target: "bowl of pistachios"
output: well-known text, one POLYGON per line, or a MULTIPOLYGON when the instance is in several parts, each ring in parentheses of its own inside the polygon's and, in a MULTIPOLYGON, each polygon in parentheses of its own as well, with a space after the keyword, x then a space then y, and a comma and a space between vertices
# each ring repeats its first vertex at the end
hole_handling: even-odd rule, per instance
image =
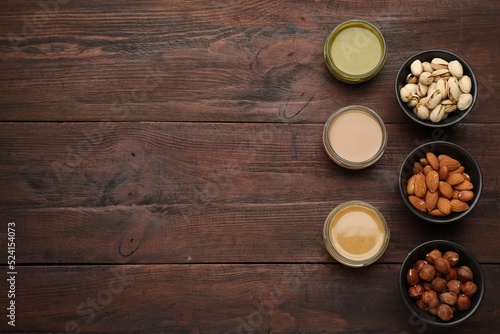
POLYGON ((450 126, 460 121, 468 115, 474 107, 478 94, 478 87, 476 78, 472 69, 466 61, 455 53, 444 50, 434 49, 419 52, 408 58, 398 71, 395 83, 395 92, 399 105, 406 115, 416 123, 429 127, 445 127, 450 126))

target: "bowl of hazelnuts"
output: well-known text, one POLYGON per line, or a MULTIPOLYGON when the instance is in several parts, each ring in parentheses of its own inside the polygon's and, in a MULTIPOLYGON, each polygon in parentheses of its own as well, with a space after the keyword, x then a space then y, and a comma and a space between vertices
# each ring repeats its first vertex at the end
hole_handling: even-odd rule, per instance
POLYGON ((469 251, 460 245, 446 240, 435 240, 421 244, 411 251, 403 262, 400 272, 400 290, 405 304, 414 315, 424 322, 436 326, 442 327, 455 326, 465 321, 478 309, 484 294, 484 278, 482 270, 478 261, 469 251))

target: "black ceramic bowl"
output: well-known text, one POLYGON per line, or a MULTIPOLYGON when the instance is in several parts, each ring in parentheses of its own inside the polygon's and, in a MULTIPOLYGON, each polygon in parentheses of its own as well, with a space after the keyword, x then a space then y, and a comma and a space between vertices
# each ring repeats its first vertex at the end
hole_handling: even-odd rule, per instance
POLYGON ((404 303, 413 314, 425 323, 442 327, 454 326, 463 322, 475 312, 481 303, 484 293, 484 286, 485 286, 483 273, 479 263, 475 257, 466 249, 460 245, 446 240, 432 240, 424 243, 418 246, 410 252, 402 264, 399 277, 399 283, 400 289, 404 303), (473 271, 473 281, 477 286, 477 292, 471 298, 471 307, 465 311, 455 311, 453 318, 449 321, 442 321, 439 317, 431 315, 426 311, 418 308, 415 300, 409 296, 408 291, 410 286, 407 282, 406 277, 408 269, 412 268, 418 260, 424 260, 427 253, 435 249, 440 250, 443 254, 448 251, 455 251, 459 256, 458 267, 464 265, 468 266, 473 271))
POLYGON ((462 218, 472 211, 478 202, 482 191, 482 176, 480 168, 478 164, 471 154, 461 147, 453 143, 444 141, 433 141, 422 145, 414 149, 405 159, 400 169, 399 176, 399 189, 404 202, 410 211, 418 217, 429 222, 442 224, 456 221, 462 218), (426 156, 426 152, 432 152, 437 156, 440 154, 445 154, 459 161, 465 168, 465 172, 470 176, 473 186, 474 198, 468 202, 469 209, 460 213, 452 212, 449 216, 439 217, 433 216, 428 213, 424 213, 418 210, 410 203, 406 185, 408 180, 413 174, 413 164, 426 156))
POLYGON ((434 128, 450 126, 458 122, 468 115, 473 108, 477 99, 478 93, 478 87, 476 78, 471 68, 466 61, 457 55, 449 51, 434 49, 420 52, 407 59, 398 72, 395 82, 395 92, 397 100, 401 108, 407 116, 415 122, 425 126, 434 128), (418 59, 423 62, 426 61, 430 61, 436 57, 441 58, 447 61, 457 60, 463 65, 463 73, 471 78, 472 84, 472 88, 470 93, 473 97, 473 100, 468 109, 462 111, 456 110, 450 113, 446 119, 434 124, 429 120, 420 120, 413 112, 413 108, 408 107, 406 103, 402 101, 400 94, 400 90, 406 83, 406 78, 411 71, 410 66, 414 60, 418 59))

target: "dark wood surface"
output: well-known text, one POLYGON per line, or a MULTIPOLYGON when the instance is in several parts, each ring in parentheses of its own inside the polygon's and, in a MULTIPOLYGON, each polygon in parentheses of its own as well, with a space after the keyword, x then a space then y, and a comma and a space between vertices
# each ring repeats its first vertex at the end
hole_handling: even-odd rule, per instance
POLYGON ((397 285, 401 261, 416 244, 435 239, 450 239, 468 248, 480 261, 485 274, 486 295, 478 311, 462 325, 453 329, 455 333, 496 333, 500 331, 500 293, 495 285, 500 274, 499 199, 500 116, 498 112, 499 72, 500 3, 480 1, 163 1, 3 0, 0 17, 0 233, 2 280, 0 284, 1 332, 84 333, 449 333, 447 329, 426 326, 415 319, 404 305, 397 285), (398 172, 404 158, 413 148, 429 140, 448 140, 466 148, 481 166, 485 187, 474 212, 453 225, 438 226, 418 220, 405 208, 397 187, 398 172), (395 99, 394 80, 400 65, 415 52, 436 47, 456 52, 470 64, 478 78, 479 94, 474 111, 457 126, 432 132, 412 123, 401 111, 395 99), (364 200, 378 207, 391 229, 391 243, 381 260, 365 269, 354 269, 340 265, 327 254, 322 242, 322 225, 331 208, 348 199, 364 200), (386 123, 390 142, 380 162, 363 171, 348 171, 335 165, 324 152, 321 135, 324 122, 333 111, 349 104, 363 104, 375 110, 386 123), (383 32, 389 51, 386 65, 372 81, 354 86, 337 82, 324 66, 322 48, 326 36, 339 22, 355 18, 371 21, 383 32), (16 327, 8 326, 7 241, 8 222, 16 222, 16 327))

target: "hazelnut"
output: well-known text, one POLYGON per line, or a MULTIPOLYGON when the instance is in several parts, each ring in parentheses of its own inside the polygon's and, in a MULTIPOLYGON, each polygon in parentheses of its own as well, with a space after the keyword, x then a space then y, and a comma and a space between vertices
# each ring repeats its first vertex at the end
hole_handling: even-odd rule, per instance
POLYGON ((453 251, 448 251, 443 255, 443 259, 444 257, 449 262, 452 267, 455 266, 456 266, 459 261, 459 257, 458 253, 457 253, 453 251))
POLYGON ((457 300, 455 305, 457 309, 457 310, 464 311, 468 310, 469 309, 471 305, 471 301, 469 297, 463 294, 461 294, 457 296, 457 300))
POLYGON ((422 267, 426 264, 427 264, 427 262, 423 260, 418 260, 413 267, 414 268, 418 270, 419 271, 420 271, 422 267))
POLYGON ((461 282, 457 280, 450 280, 452 281, 448 281, 447 285, 448 289, 448 291, 453 292, 456 294, 459 294, 461 291, 461 282))
POLYGON ((443 278, 439 277, 435 277, 431 282, 431 288, 437 292, 443 292, 447 290, 447 281, 443 278))
POLYGON ((433 316, 437 315, 438 308, 439 304, 438 305, 438 306, 431 308, 427 308, 427 312, 431 315, 435 315, 433 316))
POLYGON ((421 284, 423 287, 425 292, 426 291, 433 290, 431 286, 431 283, 429 282, 422 282, 421 284))
POLYGON ((455 268, 451 268, 448 274, 446 274, 444 278, 448 281, 455 280, 457 279, 457 269, 455 268))
POLYGON ((422 294, 421 299, 429 308, 436 308, 439 304, 439 300, 436 292, 432 290, 428 291, 426 291, 422 294))
POLYGON ((472 281, 473 279, 473 275, 472 271, 469 267, 464 265, 464 266, 459 267, 457 271, 457 276, 459 280, 463 283, 467 282, 468 281, 472 281))
POLYGON ((441 273, 442 274, 448 274, 451 268, 450 263, 445 258, 441 257, 436 259, 435 260, 434 265, 437 272, 441 273))
POLYGON ((406 279, 407 279, 408 284, 413 286, 414 285, 418 284, 419 280, 419 274, 417 269, 411 268, 410 268, 407 273, 406 279))
POLYGON ((429 264, 425 264, 425 266, 424 264, 419 272, 419 276, 422 280, 430 282, 435 276, 435 267, 429 264))
POLYGON ((441 304, 438 308, 437 312, 437 316, 442 320, 444 321, 448 321, 452 319, 453 317, 453 309, 447 304, 441 304))
POLYGON ((431 264, 434 264, 434 261, 438 258, 442 257, 442 253, 437 249, 434 249, 426 255, 426 261, 431 264))
POLYGON ((416 299, 416 304, 418 308, 422 310, 426 310, 427 309, 427 305, 420 299, 418 299, 417 301, 416 299))
POLYGON ((476 293, 477 289, 477 285, 471 281, 469 281, 462 284, 462 293, 469 297, 471 297, 476 293))
POLYGON ((452 292, 444 292, 439 295, 439 300, 443 303, 445 303, 451 306, 456 304, 457 298, 457 294, 456 294, 452 292))
POLYGON ((424 289, 422 285, 419 284, 415 285, 414 285, 409 288, 409 296, 415 299, 420 299, 423 293, 424 293, 424 289))

